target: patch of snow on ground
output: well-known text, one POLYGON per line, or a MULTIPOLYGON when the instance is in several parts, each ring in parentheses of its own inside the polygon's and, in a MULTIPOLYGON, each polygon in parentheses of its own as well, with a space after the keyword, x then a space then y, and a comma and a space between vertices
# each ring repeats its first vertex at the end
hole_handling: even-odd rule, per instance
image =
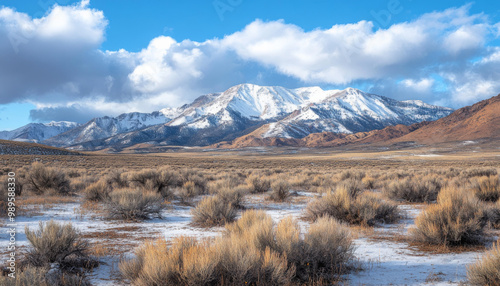
MULTIPOLYGON (((360 237, 354 240, 356 257, 362 264, 363 270, 346 276, 345 285, 457 285, 466 278, 466 266, 474 262, 479 255, 479 252, 472 252, 441 254, 432 254, 415 250, 404 242, 397 242, 381 238, 372 239, 360 233, 360 237)), ((126 232, 126 236, 106 241, 110 245, 123 249, 125 257, 130 257, 133 253, 135 247, 142 244, 146 239, 153 239, 163 236, 167 241, 182 235, 192 236, 200 238, 220 236, 224 228, 199 228, 191 226, 191 207, 174 204, 162 212, 162 218, 158 218, 141 222, 125 222, 118 220, 106 220, 91 212, 79 215, 79 203, 55 204, 51 209, 41 209, 42 214, 29 217, 21 216, 17 218, 17 246, 27 246, 28 242, 24 233, 25 225, 36 230, 39 221, 47 221, 51 219, 60 222, 70 222, 81 231, 88 234, 103 232, 119 228, 138 227, 137 231, 126 232)), ((265 210, 276 222, 289 215, 299 220, 304 213, 304 209, 309 201, 315 197, 316 193, 299 191, 284 203, 278 203, 267 200, 268 194, 246 196, 244 204, 248 209, 255 208, 265 210)), ((116 255, 101 258, 104 263, 88 275, 93 285, 121 285, 118 279, 118 264, 121 256, 116 255)), ((398 224, 388 224, 375 227, 374 232, 381 235, 404 234, 414 225, 414 219, 423 209, 423 205, 399 205, 406 217, 398 224)), ((5 251, 8 240, 8 233, 4 230, 0 235, 0 247, 5 251)), ((303 232, 307 230, 309 223, 300 219, 299 223, 303 232)), ((93 242, 103 243, 103 239, 97 238, 93 242)))
POLYGON ((355 240, 356 249, 355 254, 358 259, 363 263, 364 270, 348 277, 348 285, 458 285, 466 279, 466 266, 471 263, 477 258, 478 254, 474 252, 443 254, 433 254, 421 253, 410 250, 406 243, 399 243, 387 241, 370 241, 365 238, 355 240))

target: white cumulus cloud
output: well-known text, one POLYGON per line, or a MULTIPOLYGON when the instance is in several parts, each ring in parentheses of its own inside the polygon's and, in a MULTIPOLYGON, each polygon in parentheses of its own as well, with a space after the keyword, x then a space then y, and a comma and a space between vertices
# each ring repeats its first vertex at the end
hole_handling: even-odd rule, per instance
POLYGON ((34 18, 6 7, 0 9, 0 104, 25 101, 38 106, 32 113, 33 119, 50 120, 64 116, 81 121, 100 115, 116 115, 121 112, 136 111, 148 112, 189 102, 203 94, 222 91, 233 85, 245 82, 266 85, 279 85, 290 87, 313 85, 345 87, 352 84, 370 86, 370 91, 400 99, 420 99, 431 102, 442 102, 451 105, 468 104, 499 92, 498 78, 500 74, 498 49, 489 47, 489 41, 500 36, 500 24, 489 22, 487 15, 469 13, 470 5, 422 15, 412 21, 394 24, 384 29, 376 29, 371 21, 363 21, 307 31, 296 25, 282 21, 269 21, 255 20, 244 28, 220 39, 211 39, 201 42, 188 40, 178 41, 170 37, 160 36, 151 40, 148 46, 138 52, 130 52, 124 49, 116 51, 101 51, 100 46, 105 41, 108 22, 102 11, 91 8, 88 0, 66 6, 55 5, 42 18, 34 18), (447 90, 434 90, 439 86, 447 85, 447 90), (437 83, 433 75, 443 79, 437 83))

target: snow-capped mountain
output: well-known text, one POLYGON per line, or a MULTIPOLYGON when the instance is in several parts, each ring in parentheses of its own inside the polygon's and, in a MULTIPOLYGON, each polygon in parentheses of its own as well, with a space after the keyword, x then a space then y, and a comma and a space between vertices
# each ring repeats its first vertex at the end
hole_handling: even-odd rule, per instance
POLYGON ((70 122, 64 121, 56 122, 55 121, 48 123, 30 123, 26 125, 11 131, 0 131, 0 139, 17 141, 34 142, 40 142, 64 132, 65 132, 80 125, 74 122, 70 122))
POLYGON ((167 108, 160 111, 149 113, 141 113, 135 112, 122 114, 116 117, 107 117, 109 116, 95 118, 84 124, 72 129, 67 132, 58 135, 44 141, 43 143, 54 146, 69 146, 75 144, 109 137, 126 132, 137 130, 149 126, 161 124, 168 122, 177 115, 176 109, 167 108))
MULTIPOLYGON (((390 125, 407 124, 437 119, 452 113, 452 109, 429 105, 419 101, 399 101, 350 88, 343 90, 323 90, 318 87, 311 87, 295 89, 288 89, 281 87, 266 87, 249 84, 241 84, 233 87, 222 93, 217 93, 201 96, 192 103, 176 109, 162 110, 163 113, 168 113, 171 119, 156 125, 142 128, 133 128, 128 132, 114 131, 115 135, 97 137, 91 131, 92 124, 87 124, 76 129, 83 131, 85 127, 89 128, 85 133, 93 136, 77 136, 73 141, 61 140, 60 143, 69 142, 77 149, 99 149, 108 147, 121 148, 141 143, 147 143, 155 145, 208 145, 219 141, 230 140, 249 133, 264 125, 268 126, 263 136, 270 137, 301 138, 311 133, 327 131, 349 133, 383 128, 390 125)), ((99 134, 111 134, 99 130, 99 134)), ((61 134, 59 138, 68 134, 61 134)), ((46 142, 53 142, 52 138, 46 142)))
POLYGON ((232 114, 237 114, 238 117, 244 118, 255 121, 270 120, 284 116, 294 111, 311 103, 319 102, 339 91, 336 90, 324 91, 318 87, 303 88, 295 89, 288 89, 281 87, 267 87, 250 84, 242 84, 233 87, 222 93, 211 94, 200 98, 192 104, 184 107, 178 117, 167 124, 170 126, 185 126, 198 129, 216 126, 222 124, 229 123, 235 120, 232 114), (210 118, 216 121, 209 121, 210 118))
POLYGON ((283 119, 268 125, 268 129, 261 137, 301 138, 313 133, 327 132, 342 133, 348 133, 364 132, 377 129, 382 129, 387 126, 400 124, 409 125, 419 122, 436 120, 451 113, 453 109, 435 106, 413 100, 399 101, 382 96, 366 93, 353 88, 348 88, 342 91, 337 92, 319 101, 297 110, 283 119))
POLYGON ((126 113, 116 117, 103 117, 95 118, 82 125, 70 123, 30 124, 17 130, 6 132, 0 132, 0 139, 31 140, 41 141, 49 145, 84 150, 96 150, 110 147, 119 149, 141 143, 156 145, 182 145, 186 146, 207 145, 236 138, 254 132, 263 137, 301 138, 313 133, 328 131, 338 133, 350 133, 380 129, 390 125, 403 124, 407 125, 423 121, 435 120, 452 113, 452 109, 430 105, 419 101, 400 101, 350 88, 343 90, 324 90, 318 87, 310 87, 291 89, 276 86, 270 87, 247 84, 240 84, 220 93, 214 93, 201 96, 191 103, 177 108, 167 108, 151 113, 126 113))

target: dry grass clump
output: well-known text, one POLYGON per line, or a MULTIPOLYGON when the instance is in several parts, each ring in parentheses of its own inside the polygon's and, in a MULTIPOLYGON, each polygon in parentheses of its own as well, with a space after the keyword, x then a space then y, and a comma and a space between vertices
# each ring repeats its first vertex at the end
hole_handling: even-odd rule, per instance
POLYGON ((461 189, 450 187, 445 187, 440 192, 437 199, 437 204, 428 207, 415 219, 415 227, 411 231, 411 235, 416 241, 426 243, 437 245, 460 245, 475 244, 480 242, 483 235, 484 226, 486 225, 486 215, 482 205, 472 194, 461 189))
POLYGON ((133 285, 149 286, 158 285, 209 285, 217 280, 215 269, 218 263, 214 250, 205 243, 200 243, 194 238, 181 237, 174 240, 169 247, 165 240, 158 240, 154 242, 148 242, 142 247, 136 250, 135 258, 127 261, 122 261, 119 266, 121 272, 125 278, 131 281, 133 285))
POLYGON ((493 245, 492 249, 485 253, 481 260, 478 261, 474 264, 468 267, 467 272, 467 276, 468 280, 471 285, 500 285, 500 248, 499 241, 493 245))
POLYGON ((0 285, 7 286, 52 286, 47 282, 46 277, 47 269, 40 267, 35 267, 27 266, 21 271, 17 271, 15 279, 6 276, 0 275, 0 285))
POLYGON ((265 180, 262 176, 251 174, 253 175, 248 176, 247 180, 246 180, 249 185, 250 185, 251 189, 250 188, 251 193, 263 193, 269 191, 271 184, 270 180, 266 179, 265 180))
POLYGON ((92 284, 87 280, 85 276, 80 274, 66 273, 59 271, 55 271, 53 272, 49 272, 46 276, 46 281, 47 279, 49 285, 54 286, 91 286, 92 284))
POLYGON ((372 190, 376 188, 377 186, 377 182, 375 178, 371 176, 365 176, 361 181, 363 185, 363 188, 366 189, 372 190))
MULTIPOLYGON (((3 184, 0 184, 0 217, 3 217, 7 215, 8 211, 8 195, 7 188, 5 183, 1 183, 3 184)), ((1 181, 4 182, 6 181, 1 181)))
POLYGON ((352 239, 348 229, 340 224, 334 219, 329 217, 321 217, 314 223, 310 227, 304 238, 305 249, 302 262, 300 266, 309 277, 318 278, 327 277, 327 280, 334 280, 339 278, 334 275, 339 275, 349 270, 354 257, 354 248, 352 244, 352 239))
POLYGON ((218 190, 225 188, 234 188, 242 184, 243 179, 239 177, 241 176, 232 175, 231 173, 225 173, 218 176, 221 178, 219 178, 209 182, 207 185, 210 194, 214 194, 218 192, 218 190))
POLYGON ((470 169, 463 170, 461 174, 462 176, 467 178, 476 177, 480 177, 487 176, 485 177, 494 176, 498 174, 498 173, 496 169, 492 168, 468 168, 470 169))
POLYGON ((460 176, 461 172, 461 170, 456 168, 451 167, 447 169, 440 169, 434 170, 434 173, 441 175, 449 179, 454 178, 460 176))
POLYGON ((192 211, 193 219, 192 217, 193 224, 205 227, 220 226, 230 222, 234 221, 237 213, 236 209, 230 202, 229 204, 220 197, 218 196, 209 196, 201 200, 198 204, 192 211))
POLYGON ((363 183, 359 180, 354 178, 350 178, 342 181, 337 184, 336 188, 346 190, 351 197, 356 197, 363 191, 364 187, 363 183))
POLYGON ((179 197, 182 202, 186 203, 190 202, 193 198, 204 193, 203 189, 193 181, 187 181, 183 183, 182 187, 178 188, 176 193, 179 197))
MULTIPOLYGON (((21 196, 25 187, 25 180, 24 180, 20 178, 22 176, 17 176, 17 172, 15 177, 13 183, 15 183, 14 190, 15 196, 17 197, 21 196)), ((0 176, 0 192, 2 188, 4 189, 5 193, 7 193, 8 183, 12 182, 10 181, 8 181, 9 176, 0 176)))
POLYGON ((362 171, 358 171, 346 170, 347 171, 342 171, 339 175, 340 180, 344 180, 351 179, 358 181, 361 181, 366 175, 366 173, 362 171))
POLYGON ((217 190, 216 195, 222 199, 226 204, 230 204, 234 207, 236 208, 243 209, 244 208, 243 204, 243 200, 245 196, 249 191, 247 187, 243 186, 239 186, 232 188, 228 187, 224 187, 222 188, 217 190))
POLYGON ((70 255, 81 257, 85 257, 88 249, 88 241, 82 239, 78 230, 69 223, 63 225, 51 220, 45 223, 41 222, 39 224, 39 229, 35 231, 30 230, 27 226, 25 229, 26 236, 32 247, 27 256, 28 263, 33 266, 41 267, 53 263, 57 263, 62 264, 70 255))
POLYGON ((406 178, 401 180, 397 180, 393 181, 384 187, 383 191, 390 199, 400 200, 408 202, 428 202, 435 201, 442 186, 441 182, 436 176, 428 176, 422 177, 418 176, 411 178, 406 178))
POLYGON ((88 249, 89 245, 88 241, 82 238, 78 230, 70 224, 60 224, 51 220, 45 223, 40 222, 38 230, 31 231, 27 226, 25 229, 26 236, 31 245, 25 256, 24 260, 19 268, 20 272, 12 284, 13 285, 90 285, 83 275, 83 271, 98 266, 98 261, 88 255, 88 249))
POLYGON ((498 229, 500 229, 500 200, 495 204, 486 204, 485 213, 486 211, 487 220, 493 228, 498 229))
POLYGON ((472 181, 472 189, 480 200, 484 201, 497 202, 500 198, 500 177, 496 175, 492 176, 487 176, 489 177, 484 176, 476 179, 472 181))
POLYGON ((105 203, 106 209, 108 212, 110 218, 116 218, 128 220, 138 220, 151 218, 153 216, 160 217, 160 213, 163 208, 163 197, 158 193, 146 190, 125 188, 114 190, 109 194, 109 199, 105 203))
MULTIPOLYGON (((14 187, 10 186, 9 188, 8 183, 12 183, 9 179, 10 177, 5 176, 1 176, 0 179, 0 217, 3 217, 7 215, 8 211, 9 205, 8 201, 11 196, 9 198, 9 190, 14 191, 14 193, 15 197, 20 198, 18 197, 22 195, 23 185, 22 181, 15 177, 13 182, 15 185, 14 187)), ((17 206, 17 202, 15 202, 16 204, 17 206)))
POLYGON ((127 178, 128 174, 127 173, 126 174, 124 169, 112 169, 104 178, 109 186, 110 185, 113 188, 124 188, 129 186, 129 182, 127 178))
POLYGON ((271 184, 271 190, 270 199, 274 201, 281 202, 285 201, 290 195, 290 184, 286 181, 283 179, 279 179, 281 180, 276 181, 271 184))
POLYGON ((54 268, 51 272, 48 267, 36 267, 28 266, 17 271, 15 279, 5 276, 0 276, 0 285, 5 286, 89 286, 91 285, 83 275, 63 272, 54 268))
POLYGON ((199 194, 206 194, 208 190, 207 185, 207 179, 205 178, 203 173, 195 169, 183 169, 179 171, 180 176, 179 179, 177 186, 181 186, 186 182, 190 181, 194 183, 198 190, 199 194))
POLYGON ((344 186, 340 186, 334 192, 329 192, 321 198, 314 200, 307 205, 305 218, 313 221, 325 215, 330 216, 344 222, 363 225, 372 226, 378 223, 391 223, 397 221, 400 215, 396 205, 384 200, 378 195, 371 192, 357 192, 355 188, 348 189, 344 186))
POLYGON ((26 177, 27 186, 28 190, 37 195, 54 192, 61 195, 65 195, 69 194, 70 190, 70 182, 67 178, 65 173, 57 168, 47 167, 42 164, 38 162, 34 162, 31 166, 26 177))
POLYGON ((96 182, 97 181, 97 177, 92 176, 82 175, 84 176, 74 177, 70 180, 70 187, 74 192, 78 193, 86 188, 91 184, 96 182))
POLYGON ((413 176, 414 174, 407 171, 402 171, 396 170, 398 171, 387 172, 382 175, 379 179, 382 181, 391 181, 397 179, 402 179, 404 178, 413 176))
POLYGON ((175 172, 168 170, 164 169, 158 170, 151 169, 148 169, 137 172, 132 172, 128 173, 128 180, 137 186, 142 188, 156 192, 160 194, 165 198, 169 198, 171 196, 170 187, 176 186, 179 181, 179 175, 175 172))
POLYGON ((121 262, 119 267, 122 273, 132 284, 145 286, 154 285, 290 285, 320 281, 334 282, 342 274, 347 272, 352 264, 353 254, 352 240, 348 230, 331 218, 322 218, 313 224, 304 238, 300 238, 300 229, 296 221, 289 217, 282 220, 275 226, 270 217, 261 211, 248 211, 243 214, 241 219, 234 223, 226 225, 227 230, 226 234, 212 241, 199 242, 195 239, 182 237, 174 240, 170 246, 163 240, 148 243, 136 251, 136 255, 133 259, 121 262))
POLYGON ((84 198, 88 201, 101 202, 109 199, 109 195, 112 190, 112 188, 105 179, 102 179, 88 186, 84 191, 84 198))

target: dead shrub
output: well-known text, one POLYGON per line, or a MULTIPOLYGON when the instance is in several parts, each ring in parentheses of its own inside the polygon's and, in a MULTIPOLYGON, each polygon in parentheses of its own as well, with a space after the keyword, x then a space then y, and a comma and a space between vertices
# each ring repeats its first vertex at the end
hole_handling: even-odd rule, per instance
POLYGON ((268 247, 272 249, 276 248, 273 231, 274 223, 271 217, 267 215, 264 211, 249 210, 244 212, 239 220, 231 224, 225 226, 228 236, 235 236, 241 240, 245 239, 248 245, 255 247, 258 251, 263 251, 268 247))
POLYGON ((70 182, 67 178, 65 173, 57 168, 47 167, 37 161, 30 166, 27 176, 27 186, 28 190, 37 195, 41 195, 48 192, 54 192, 61 195, 65 195, 69 194, 70 190, 70 182))
POLYGON ((160 194, 165 198, 169 198, 171 195, 169 188, 178 185, 178 174, 172 171, 166 170, 165 169, 159 170, 148 169, 146 170, 142 170, 138 172, 132 172, 128 174, 128 180, 135 184, 136 186, 150 190, 156 192, 160 194))
POLYGON ((104 178, 104 179, 108 185, 112 188, 122 188, 129 187, 129 183, 127 179, 127 174, 124 169, 112 169, 104 178))
POLYGON ((307 180, 310 185, 316 187, 327 186, 331 186, 335 183, 333 183, 331 178, 324 176, 326 175, 317 174, 313 176, 312 179, 308 176, 307 180))
POLYGON ((495 175, 493 176, 487 176, 489 177, 484 176, 476 179, 471 182, 472 189, 480 200, 484 201, 497 202, 500 198, 500 177, 495 175))
POLYGON ((297 221, 291 216, 287 216, 280 221, 276 226, 275 231, 275 248, 278 253, 286 254, 287 260, 295 265, 299 265, 303 263, 302 259, 303 243, 300 234, 300 227, 297 221))
POLYGON ((461 189, 450 187, 445 187, 441 191, 437 199, 437 204, 428 207, 415 219, 415 228, 411 229, 411 234, 414 240, 425 243, 440 245, 458 245, 475 244, 480 242, 483 234, 483 230, 486 223, 486 215, 482 205, 472 194, 461 189))
MULTIPOLYGON (((180 280, 176 274, 178 257, 182 252, 175 253, 177 257, 173 255, 169 255, 168 248, 165 240, 159 240, 155 242, 147 242, 141 247, 136 249, 134 258, 122 261, 119 265, 120 272, 125 278, 130 280, 134 285, 163 285, 172 285, 180 280)), ((170 250, 179 245, 178 238, 172 244, 170 250)), ((183 249, 175 249, 179 251, 183 249)))
POLYGON ((183 185, 184 183, 189 181, 193 182, 199 191, 199 195, 208 193, 207 192, 207 179, 203 177, 202 173, 194 169, 184 169, 179 171, 178 173, 179 179, 177 185, 179 187, 183 185))
POLYGON ((228 187, 224 187, 222 188, 217 190, 216 195, 217 196, 227 204, 231 204, 234 207, 239 209, 243 209, 244 207, 242 203, 243 203, 244 196, 249 192, 247 187, 241 186, 240 186, 232 188, 228 187))
POLYGON ((153 216, 160 217, 161 210, 163 209, 163 197, 159 194, 151 191, 136 189, 124 188, 126 189, 119 189, 112 191, 109 195, 109 199, 105 201, 106 209, 108 212, 110 218, 116 218, 128 220, 139 220, 151 218, 153 216))
POLYGON ((346 171, 342 171, 339 176, 341 181, 349 179, 354 179, 352 180, 360 181, 366 176, 365 172, 360 171, 344 170, 346 171))
MULTIPOLYGON (((16 176, 14 181, 12 182, 16 185, 14 185, 14 192, 16 197, 18 197, 22 195, 24 187, 24 182, 22 178, 19 177, 21 176, 16 176)), ((7 200, 7 197, 8 183, 13 183, 10 181, 8 176, 0 176, 0 192, 4 192, 5 194, 0 200, 7 200)), ((12 186, 11 189, 12 191, 12 186)))
POLYGON ((419 176, 411 178, 406 178, 401 180, 397 180, 393 181, 384 187, 383 191, 390 199, 400 200, 408 202, 428 202, 435 201, 442 186, 442 184, 436 177, 432 176, 428 176, 422 177, 419 176))
POLYGON ((334 192, 330 192, 318 199, 314 200, 307 205, 305 218, 313 221, 323 216, 328 215, 341 221, 353 224, 358 224, 372 226, 378 223, 391 223, 397 221, 400 215, 396 205, 382 199, 375 194, 369 192, 355 193, 343 187, 339 187, 334 192))
POLYGON ((47 269, 42 267, 34 267, 28 266, 23 269, 18 271, 14 279, 6 276, 0 275, 0 285, 7 286, 52 286, 47 282, 46 277, 47 269))
POLYGON ((200 201, 196 207, 192 211, 193 216, 192 220, 194 224, 205 227, 220 226, 225 224, 234 220, 236 216, 236 209, 232 204, 228 204, 218 196, 209 196, 211 197, 206 197, 200 201))
POLYGON ((87 188, 91 184, 96 182, 96 178, 92 176, 93 177, 85 175, 83 176, 76 177, 70 180, 70 187, 73 191, 77 193, 87 188))
POLYGON ((192 238, 181 237, 176 239, 172 242, 171 246, 167 246, 166 241, 162 240, 147 243, 136 251, 136 257, 127 261, 122 261, 119 266, 121 273, 135 285, 208 285, 216 280, 216 267, 219 261, 212 247, 205 242, 197 242, 197 240, 192 238))
POLYGON ((270 199, 274 201, 281 202, 285 201, 290 195, 290 186, 286 180, 281 179, 277 181, 276 181, 271 184, 271 190, 270 199))
POLYGON ((330 218, 322 218, 312 225, 305 238, 300 238, 300 230, 296 221, 289 217, 281 221, 274 227, 271 217, 260 211, 248 211, 243 214, 241 219, 231 224, 226 225, 227 232, 214 240, 198 242, 195 238, 176 238, 169 247, 164 240, 147 243, 137 250, 134 258, 121 262, 119 267, 123 275, 135 285, 151 286, 156 285, 292 285, 317 281, 333 281, 348 270, 353 258, 352 240, 347 229, 330 218))
POLYGON ((209 182, 207 186, 210 194, 214 194, 218 192, 218 190, 223 189, 228 189, 235 188, 240 185, 242 180, 239 176, 232 176, 228 174, 223 174, 221 179, 219 179, 209 182))
POLYGON ((376 188, 376 179, 370 176, 367 176, 362 179, 363 188, 365 189, 372 190, 376 188))
POLYGON ((62 266, 74 267, 77 260, 88 260, 87 252, 89 244, 87 240, 81 238, 79 231, 70 224, 60 224, 51 220, 45 223, 39 222, 39 229, 35 231, 30 230, 27 226, 25 229, 26 236, 31 245, 30 249, 26 255, 27 264, 36 267, 45 267, 53 263, 57 263, 62 266))
POLYGON ((481 259, 467 268, 467 274, 468 282, 472 285, 500 285, 500 241, 493 245, 492 249, 486 252, 481 259))
POLYGON ((498 174, 496 169, 492 168, 471 168, 464 170, 461 175, 464 177, 468 178, 475 177, 480 177, 487 176, 485 177, 494 176, 498 174))
POLYGON ((361 181, 361 180, 356 179, 354 178, 350 178, 339 182, 336 188, 346 190, 351 197, 356 197, 363 191, 364 187, 361 181))
POLYGON ((400 214, 397 208, 397 205, 386 201, 381 198, 380 195, 372 192, 365 192, 356 198, 351 211, 354 215, 354 217, 358 217, 358 221, 360 218, 360 224, 364 224, 370 226, 374 225, 377 223, 392 223, 396 222, 400 218, 400 214))
POLYGON ((487 204, 487 205, 485 209, 487 220, 493 228, 498 229, 500 229, 500 200, 495 204, 487 204))
POLYGON ((305 245, 305 251, 302 266, 307 273, 311 276, 320 278, 326 276, 329 281, 339 278, 331 275, 339 275, 348 271, 351 266, 352 261, 354 257, 354 249, 351 236, 348 228, 340 224, 334 219, 330 217, 321 217, 315 223, 311 224, 309 231, 305 235, 304 241, 305 245))
POLYGON ((251 193, 263 193, 269 191, 271 184, 272 183, 268 180, 261 177, 263 176, 254 175, 250 175, 247 179, 247 183, 251 186, 251 193))
POLYGON ((84 191, 84 198, 88 201, 101 202, 109 199, 109 195, 112 190, 111 186, 103 179, 100 180, 88 186, 84 191))
POLYGON ((187 203, 191 201, 192 199, 198 195, 202 195, 203 191, 194 181, 186 181, 182 186, 182 187, 177 189, 177 194, 180 198, 183 203, 187 203))
MULTIPOLYGON (((2 183, 1 185, 0 183, 0 217, 3 217, 7 215, 8 211, 8 190, 7 185, 6 183, 2 183)), ((2 180, 2 182, 6 182, 6 180, 2 180)))

